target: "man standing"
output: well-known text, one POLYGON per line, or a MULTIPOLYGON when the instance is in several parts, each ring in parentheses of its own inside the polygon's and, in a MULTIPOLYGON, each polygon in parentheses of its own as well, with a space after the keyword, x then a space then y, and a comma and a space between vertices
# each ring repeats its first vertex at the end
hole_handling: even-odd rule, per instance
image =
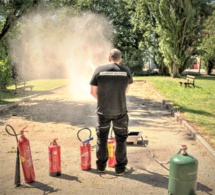
POLYGON ((112 49, 109 56, 109 61, 112 63, 98 67, 95 71, 90 82, 91 88, 91 93, 93 97, 97 99, 97 108, 98 124, 96 128, 97 138, 97 153, 96 151, 97 161, 96 161, 98 172, 103 173, 105 170, 108 158, 107 142, 108 138, 109 131, 112 121, 113 129, 115 134, 116 144, 116 159, 117 163, 115 167, 116 175, 122 175, 127 172, 126 166, 128 162, 127 157, 126 140, 128 136, 128 122, 129 120, 127 112, 126 99, 126 94, 128 91, 130 85, 133 81, 131 74, 129 69, 125 67, 119 65, 122 59, 121 51, 117 49, 112 49))

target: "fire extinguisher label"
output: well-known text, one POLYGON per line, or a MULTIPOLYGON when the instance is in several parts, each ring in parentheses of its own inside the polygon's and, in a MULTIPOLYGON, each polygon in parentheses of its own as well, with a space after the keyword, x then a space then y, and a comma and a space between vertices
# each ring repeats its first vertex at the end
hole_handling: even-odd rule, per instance
POLYGON ((87 158, 89 153, 87 152, 83 153, 82 153, 81 157, 86 158, 87 158))
POLYGON ((33 165, 32 160, 30 148, 29 146, 26 146, 26 148, 24 152, 24 158, 23 156, 24 160, 23 162, 26 161, 26 166, 29 167, 33 165))
POLYGON ((110 157, 114 157, 114 146, 111 142, 109 145, 108 143, 108 156, 110 157))
POLYGON ((50 172, 56 172, 60 171, 61 167, 60 169, 60 156, 59 158, 60 153, 58 153, 58 150, 52 150, 54 151, 49 151, 49 164, 50 172))
POLYGON ((81 161, 82 163, 81 164, 85 166, 91 165, 90 164, 89 152, 86 152, 82 154, 81 157, 82 160, 81 161))
POLYGON ((81 145, 80 148, 81 164, 81 169, 84 170, 89 170, 91 167, 91 148, 90 144, 85 144, 87 145, 81 145))
POLYGON ((23 156, 20 156, 20 159, 22 163, 26 160, 25 159, 23 156))

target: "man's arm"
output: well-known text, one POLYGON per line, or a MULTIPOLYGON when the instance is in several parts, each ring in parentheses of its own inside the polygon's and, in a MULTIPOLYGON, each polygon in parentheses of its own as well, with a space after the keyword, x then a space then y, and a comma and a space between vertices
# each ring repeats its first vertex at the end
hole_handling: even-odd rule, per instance
POLYGON ((126 93, 128 93, 130 86, 130 84, 129 84, 126 89, 126 93))
POLYGON ((91 94, 96 100, 98 98, 97 91, 97 86, 91 85, 91 94))

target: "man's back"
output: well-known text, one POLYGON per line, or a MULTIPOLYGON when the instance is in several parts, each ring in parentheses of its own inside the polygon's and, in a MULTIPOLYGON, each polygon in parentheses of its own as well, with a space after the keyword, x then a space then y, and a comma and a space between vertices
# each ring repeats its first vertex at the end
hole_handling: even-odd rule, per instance
POLYGON ((98 87, 98 113, 100 113, 106 115, 118 115, 127 112, 126 102, 126 98, 125 95, 128 84, 132 83, 132 78, 129 70, 126 68, 117 64, 113 63, 113 64, 104 65, 97 68, 91 81, 90 84, 98 87))

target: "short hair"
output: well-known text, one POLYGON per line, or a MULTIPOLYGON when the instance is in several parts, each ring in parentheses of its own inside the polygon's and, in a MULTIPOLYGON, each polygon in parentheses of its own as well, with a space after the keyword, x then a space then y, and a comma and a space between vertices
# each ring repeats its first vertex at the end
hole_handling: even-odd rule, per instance
POLYGON ((122 57, 121 52, 120 50, 115 48, 114 50, 113 48, 110 52, 110 56, 112 60, 117 61, 122 57))

